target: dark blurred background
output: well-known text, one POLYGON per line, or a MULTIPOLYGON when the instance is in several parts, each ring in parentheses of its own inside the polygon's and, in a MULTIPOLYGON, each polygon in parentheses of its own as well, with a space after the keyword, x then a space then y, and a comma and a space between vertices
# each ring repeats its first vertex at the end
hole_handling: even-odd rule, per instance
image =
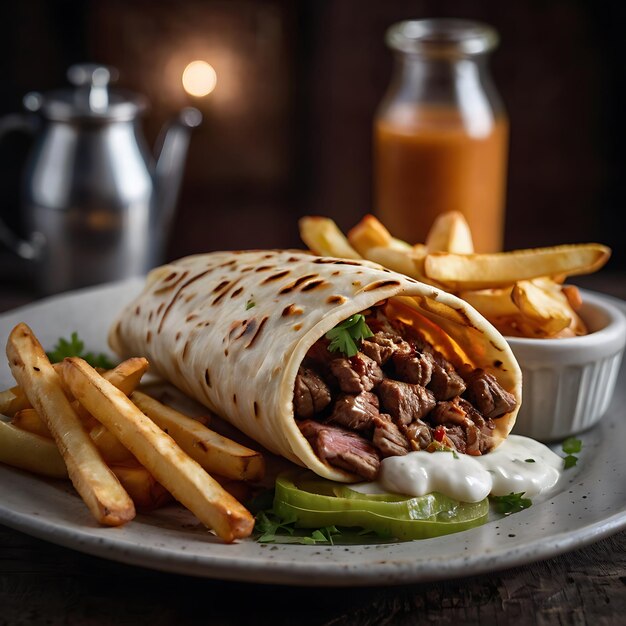
MULTIPOLYGON (((401 19, 440 16, 478 19, 496 26, 502 43, 493 56, 491 70, 512 122, 505 237, 506 249, 594 240, 609 244, 615 251, 606 272, 626 272, 626 230, 622 225, 626 194, 624 143, 626 136, 626 50, 623 32, 626 4, 619 1, 538 0, 507 2, 496 0, 261 0, 186 0, 159 2, 146 0, 74 1, 24 0, 0 4, 0 115, 21 110, 21 97, 30 90, 46 90, 67 85, 66 70, 73 63, 91 61, 117 66, 121 85, 146 95, 152 104, 143 121, 146 136, 153 145, 162 124, 176 111, 190 102, 202 110, 206 122, 194 133, 168 254, 170 258, 214 249, 298 246, 297 217, 307 214, 331 215, 345 230, 372 208, 371 130, 373 114, 388 84, 392 60, 383 40, 386 27, 401 19), (193 98, 184 94, 180 78, 186 64, 198 58, 208 61, 217 70, 218 86, 206 99, 193 98)), ((20 163, 29 145, 25 139, 12 135, 0 145, 0 211, 5 220, 18 227, 20 163)), ((26 277, 3 250, 0 254, 0 289, 29 289, 26 277)))

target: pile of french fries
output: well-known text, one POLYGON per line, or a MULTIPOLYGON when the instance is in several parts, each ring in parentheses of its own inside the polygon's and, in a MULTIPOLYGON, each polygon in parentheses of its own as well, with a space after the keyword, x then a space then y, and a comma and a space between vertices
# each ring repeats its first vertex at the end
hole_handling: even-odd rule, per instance
POLYGON ((583 302, 576 286, 563 284, 568 276, 592 273, 607 263, 611 252, 608 247, 594 243, 539 248, 489 254, 475 254, 470 228, 461 213, 452 211, 440 216, 431 227, 425 242, 412 245, 392 236, 382 223, 371 215, 367 215, 345 235, 332 220, 324 217, 304 217, 299 222, 301 238, 314 254, 352 259, 365 259, 457 295, 477 309, 504 335, 518 337, 545 338, 571 337, 588 333, 585 325, 577 312, 583 302))
POLYGON ((0 393, 0 412, 11 421, 0 420, 0 462, 51 478, 69 478, 96 520, 103 525, 117 526, 134 519, 137 510, 151 510, 175 498, 217 535, 228 542, 250 535, 254 525, 253 517, 223 486, 235 492, 242 481, 260 481, 266 468, 261 454, 218 434, 199 421, 186 416, 136 389, 149 364, 145 358, 130 358, 111 370, 100 373, 80 358, 67 358, 62 363, 51 364, 38 340, 27 325, 19 324, 10 334, 7 345, 9 364, 17 385, 0 393))

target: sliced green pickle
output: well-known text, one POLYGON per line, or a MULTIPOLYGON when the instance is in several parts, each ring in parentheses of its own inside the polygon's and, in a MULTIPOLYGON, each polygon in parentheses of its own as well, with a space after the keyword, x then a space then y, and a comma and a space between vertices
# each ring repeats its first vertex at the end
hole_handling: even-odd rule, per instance
POLYGON ((279 516, 296 520, 296 526, 307 528, 318 528, 328 526, 356 527, 375 532, 384 537, 402 540, 424 539, 459 532, 486 523, 489 510, 489 503, 487 498, 477 503, 463 503, 436 492, 418 497, 404 496, 397 494, 363 494, 352 489, 347 485, 319 478, 311 472, 297 470, 281 474, 277 479, 273 509, 279 516))

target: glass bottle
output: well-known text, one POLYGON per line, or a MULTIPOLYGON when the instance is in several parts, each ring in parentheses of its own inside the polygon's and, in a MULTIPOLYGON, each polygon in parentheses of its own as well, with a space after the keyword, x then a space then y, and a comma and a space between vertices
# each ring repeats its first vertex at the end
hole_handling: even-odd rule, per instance
POLYGON ((455 19, 430 19, 402 22, 389 27, 385 40, 394 53, 395 65, 392 81, 376 115, 374 133, 375 212, 394 235, 412 243, 423 242, 432 223, 440 213, 451 210, 461 211, 471 226, 476 252, 493 252, 502 248, 508 143, 508 120, 488 71, 487 58, 499 41, 495 29, 481 23, 455 19))

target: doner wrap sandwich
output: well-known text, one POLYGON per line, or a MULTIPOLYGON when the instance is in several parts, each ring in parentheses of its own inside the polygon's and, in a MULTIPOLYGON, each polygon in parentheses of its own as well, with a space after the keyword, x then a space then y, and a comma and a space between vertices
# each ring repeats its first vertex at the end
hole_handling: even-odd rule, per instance
POLYGON ((109 344, 120 357, 147 356, 154 371, 273 452, 328 479, 345 482, 376 479, 382 459, 416 450, 432 450, 442 446, 470 455, 487 454, 509 435, 521 402, 521 372, 512 353, 501 334, 467 303, 438 289, 367 262, 318 257, 295 251, 216 252, 188 257, 152 270, 142 293, 121 314, 110 330, 109 344))

